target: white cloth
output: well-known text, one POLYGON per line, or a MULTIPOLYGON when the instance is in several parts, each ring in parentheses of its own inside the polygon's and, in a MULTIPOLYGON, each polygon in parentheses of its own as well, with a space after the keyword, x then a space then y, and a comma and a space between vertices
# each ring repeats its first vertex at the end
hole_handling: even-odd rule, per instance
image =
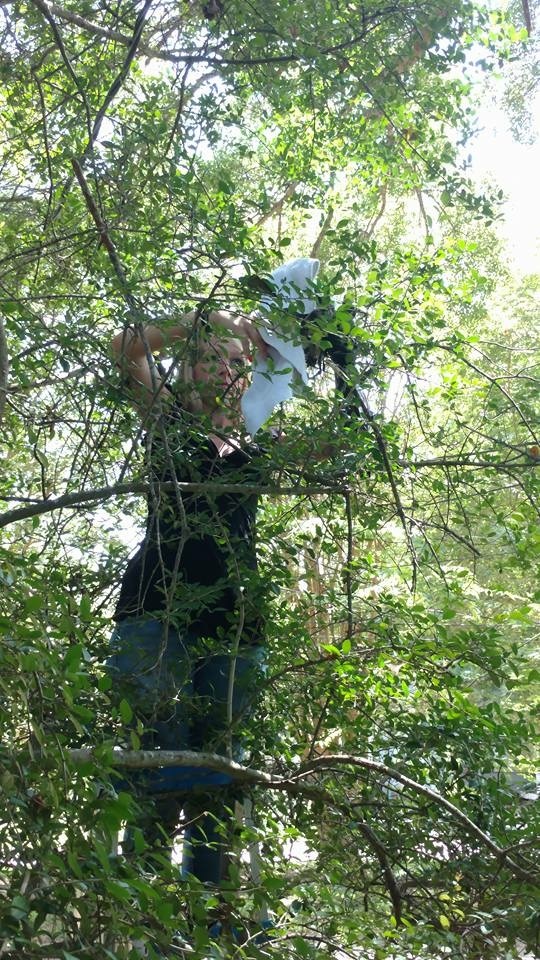
MULTIPOLYGON (((252 383, 242 397, 241 406, 248 432, 253 436, 271 414, 277 405, 293 397, 295 382, 308 383, 304 352, 301 346, 270 328, 270 321, 264 314, 282 307, 289 314, 291 303, 297 312, 307 314, 316 309, 317 303, 309 297, 308 285, 314 282, 320 266, 319 260, 308 258, 299 258, 288 262, 275 270, 271 275, 277 297, 264 296, 261 301, 262 322, 258 328, 262 338, 268 344, 270 360, 257 356, 253 370, 252 383)), ((289 315, 287 327, 292 322, 289 315)))

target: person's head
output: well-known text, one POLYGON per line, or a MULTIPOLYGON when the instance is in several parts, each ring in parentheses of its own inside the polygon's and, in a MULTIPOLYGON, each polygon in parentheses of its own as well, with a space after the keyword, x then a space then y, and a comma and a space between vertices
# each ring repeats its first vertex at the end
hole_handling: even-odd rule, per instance
POLYGON ((197 336, 197 340, 191 346, 189 359, 185 362, 183 381, 191 386, 185 405, 193 412, 200 412, 211 416, 214 422, 220 421, 223 426, 238 425, 240 418, 240 400, 249 383, 248 373, 250 365, 250 359, 248 355, 248 344, 221 329, 217 332, 205 330, 197 336))

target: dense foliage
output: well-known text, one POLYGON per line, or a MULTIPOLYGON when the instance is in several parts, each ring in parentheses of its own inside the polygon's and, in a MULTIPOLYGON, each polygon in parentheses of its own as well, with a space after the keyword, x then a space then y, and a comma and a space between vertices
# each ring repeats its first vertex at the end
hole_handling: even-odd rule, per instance
POLYGON ((146 474, 137 421, 110 357, 110 337, 127 324, 171 324, 195 306, 257 308, 261 276, 292 255, 321 257, 321 293, 338 308, 313 337, 346 336, 356 343, 359 360, 346 374, 358 393, 354 417, 334 389, 331 374, 315 373, 306 394, 285 412, 285 440, 277 447, 258 532, 261 569, 271 588, 269 625, 270 667, 240 781, 248 782, 255 812, 236 845, 259 841, 260 863, 240 863, 226 894, 234 917, 252 919, 270 908, 277 935, 266 945, 213 945, 214 955, 359 958, 502 958, 539 950, 538 868, 535 863, 534 744, 540 674, 534 646, 539 563, 535 338, 539 280, 511 278, 495 235, 498 193, 478 194, 467 178, 461 149, 474 124, 474 97, 483 70, 520 54, 524 31, 468 2, 352 3, 330 0, 255 4, 242 0, 51 3, 1 5, 0 369, 1 472, 0 621, 3 793, 0 958, 129 958, 144 942, 148 957, 182 955, 173 937, 190 934, 197 957, 208 956, 207 914, 214 898, 164 860, 157 877, 147 870, 143 839, 132 859, 116 854, 115 835, 133 817, 134 799, 115 781, 115 744, 137 750, 140 742, 129 702, 117 704, 103 669, 115 593, 127 556, 142 531, 146 474), (333 455, 321 463, 317 452, 326 445, 333 455))

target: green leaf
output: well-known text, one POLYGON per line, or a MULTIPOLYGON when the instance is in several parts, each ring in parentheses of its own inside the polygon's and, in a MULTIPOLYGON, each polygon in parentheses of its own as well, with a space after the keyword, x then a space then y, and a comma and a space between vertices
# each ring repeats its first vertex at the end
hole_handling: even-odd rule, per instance
POLYGON ((128 883, 122 881, 106 878, 104 882, 105 889, 116 899, 123 902, 129 901, 132 897, 132 891, 128 883))
POLYGON ((129 703, 126 699, 122 699, 120 702, 118 707, 121 718, 125 724, 129 724, 133 718, 133 711, 129 703))
POLYGON ((24 896, 18 894, 14 896, 10 906, 10 914, 15 919, 21 919, 29 914, 30 910, 30 904, 24 896))
POLYGON ((166 900, 162 900, 155 905, 154 909, 156 914, 160 920, 164 923, 169 923, 173 916, 174 911, 174 907, 172 903, 166 900))
POLYGON ((79 667, 81 663, 83 655, 83 644, 73 644, 67 652, 64 659, 64 666, 67 671, 76 671, 79 667))
POLYGON ((310 947, 308 943, 303 938, 299 937, 293 937, 292 944, 293 948, 297 954, 301 957, 308 958, 310 955, 310 947))
POLYGON ((92 614, 90 598, 84 593, 80 601, 79 610, 79 614, 83 622, 90 622, 92 614))
POLYGON ((74 875, 80 878, 82 877, 82 871, 80 865, 76 856, 71 850, 67 850, 66 857, 69 867, 73 871, 74 875))
POLYGON ((29 613, 34 613, 38 611, 43 609, 44 603, 44 599, 42 595, 38 594, 34 594, 27 597, 24 603, 25 611, 29 613))

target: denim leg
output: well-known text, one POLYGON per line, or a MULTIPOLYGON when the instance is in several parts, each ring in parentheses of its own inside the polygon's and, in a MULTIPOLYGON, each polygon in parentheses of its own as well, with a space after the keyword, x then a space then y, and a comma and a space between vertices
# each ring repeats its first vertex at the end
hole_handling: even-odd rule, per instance
MULTIPOLYGON (((231 843, 231 833, 234 826, 234 803, 241 798, 240 790, 232 785, 228 788, 212 791, 212 795, 192 795, 183 808, 192 824, 184 832, 184 846, 183 873, 192 873, 203 881, 217 885, 226 877, 228 865, 227 851, 231 843)), ((193 678, 196 712, 192 730, 192 741, 195 749, 225 752, 228 736, 227 707, 231 656, 216 654, 199 661, 193 678)), ((256 702, 258 681, 261 675, 264 658, 264 648, 254 646, 240 649, 235 663, 232 702, 232 754, 235 759, 241 759, 241 737, 238 730, 253 711, 256 702)))
MULTIPOLYGON (((111 655, 107 663, 117 701, 127 700, 135 716, 144 723, 145 729, 141 737, 141 748, 146 749, 190 749, 189 718, 189 703, 193 693, 192 674, 193 655, 187 643, 172 629, 165 629, 159 621, 134 618, 119 622, 111 639, 111 655)), ((123 785, 138 794, 143 808, 137 825, 142 829, 147 843, 151 847, 166 844, 173 835, 179 819, 182 803, 178 793, 159 796, 150 804, 143 803, 146 799, 160 793, 163 788, 163 771, 159 770, 134 771, 123 785)), ((133 830, 127 828, 123 849, 128 853, 133 850, 133 830)), ((165 770, 168 777, 173 771, 165 770)))
MULTIPOLYGON (((133 619, 120 622, 111 639, 112 654, 107 664, 118 700, 126 699, 137 717, 141 718, 147 728, 141 739, 141 747, 148 749, 183 749, 224 751, 227 740, 227 703, 231 657, 221 654, 198 658, 199 639, 188 635, 182 637, 173 629, 165 630, 159 621, 133 619)), ((226 874, 227 833, 232 823, 231 813, 238 791, 233 788, 219 789, 232 783, 230 776, 203 768, 178 767, 137 773, 130 777, 130 787, 142 797, 154 797, 153 806, 141 818, 140 825, 149 844, 155 846, 173 835, 182 808, 193 824, 185 830, 184 840, 183 874, 191 873, 204 882, 218 884, 226 874), (211 794, 202 795, 210 787, 211 794)), ((251 712, 264 658, 263 647, 242 647, 236 660, 232 702, 232 746, 234 759, 241 759, 241 741, 235 729, 251 712)), ((131 847, 128 830, 126 849, 131 847)))
MULTIPOLYGON (((118 623, 111 639, 111 656, 107 663, 118 702, 125 698, 136 716, 143 721, 145 728, 140 745, 145 749, 190 749, 189 705, 193 695, 192 669, 193 654, 188 643, 173 629, 167 629, 158 621, 133 618, 118 623)), ((143 775, 151 792, 153 783, 159 782, 160 771, 149 771, 143 775)))

